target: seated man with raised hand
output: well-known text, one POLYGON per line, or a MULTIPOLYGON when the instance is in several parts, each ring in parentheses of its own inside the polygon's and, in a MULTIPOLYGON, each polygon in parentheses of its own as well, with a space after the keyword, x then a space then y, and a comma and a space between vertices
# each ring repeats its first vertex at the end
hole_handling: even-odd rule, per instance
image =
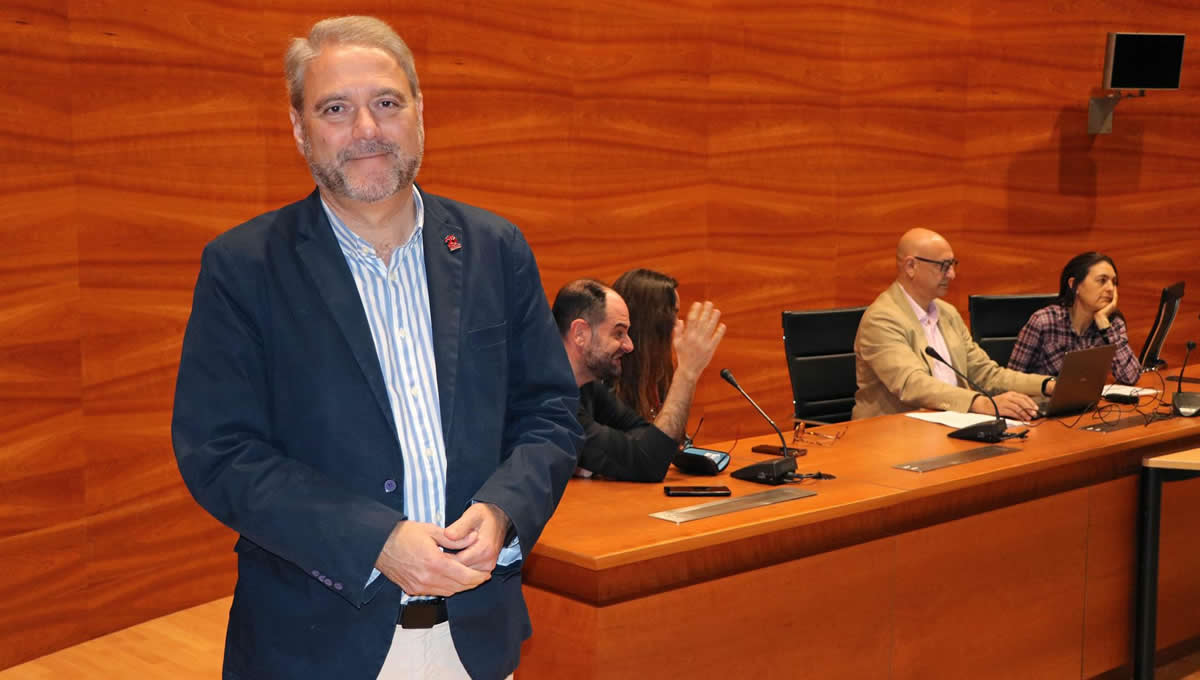
POLYGON ((653 424, 618 399, 606 383, 621 374, 621 358, 635 349, 629 336, 630 316, 625 301, 612 289, 597 281, 581 279, 566 284, 557 294, 553 306, 553 313, 580 391, 578 417, 585 434, 585 441, 578 458, 578 475, 587 476, 594 474, 621 481, 657 482, 663 479, 683 437, 689 411, 699 377, 710 361, 725 332, 725 324, 719 324, 720 312, 709 302, 692 304, 686 322, 678 319, 674 329, 673 344, 677 360, 674 377, 653 424))
POLYGON ((951 368, 924 354, 929 346, 984 390, 992 393, 1002 416, 1024 420, 1034 418, 1039 407, 1029 395, 1050 395, 1055 381, 1049 376, 1017 372, 1000 367, 974 342, 956 308, 940 299, 955 276, 958 262, 948 241, 932 230, 917 228, 903 234, 896 253, 897 280, 870 305, 862 317, 855 340, 857 389, 853 417, 857 419, 924 408, 987 414, 994 413, 991 402, 956 376, 951 368))

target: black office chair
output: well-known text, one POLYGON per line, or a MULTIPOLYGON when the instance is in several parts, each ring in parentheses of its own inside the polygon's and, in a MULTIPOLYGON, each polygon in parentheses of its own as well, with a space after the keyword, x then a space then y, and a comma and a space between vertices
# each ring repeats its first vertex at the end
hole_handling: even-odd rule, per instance
POLYGON ((1021 295, 971 295, 968 299, 968 308, 972 338, 992 359, 1002 366, 1007 364, 1020 331, 1033 313, 1057 300, 1056 294, 1025 294, 1021 295))
POLYGON ((866 307, 856 307, 809 311, 783 311, 782 316, 783 338, 792 387, 795 417, 813 425, 850 421, 857 387, 855 369, 854 340, 859 323, 866 307))
POLYGON ((1139 356, 1139 361, 1144 372, 1166 367, 1166 362, 1159 357, 1167 335, 1178 313, 1184 292, 1185 282, 1181 281, 1163 289, 1158 310, 1150 332, 1139 356))

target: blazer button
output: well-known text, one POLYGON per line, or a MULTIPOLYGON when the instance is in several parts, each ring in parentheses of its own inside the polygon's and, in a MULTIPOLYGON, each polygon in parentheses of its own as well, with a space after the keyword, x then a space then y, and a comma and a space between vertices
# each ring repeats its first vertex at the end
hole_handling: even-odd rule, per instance
POLYGON ((327 586, 332 586, 333 580, 327 577, 323 577, 322 582, 327 586))
POLYGON ((385 493, 391 493, 395 491, 397 487, 397 483, 391 479, 387 479, 384 483, 384 489, 385 493))
POLYGON ((317 578, 321 578, 321 573, 317 570, 313 570, 310 572, 313 577, 317 578))
POLYGON ((333 588, 338 591, 339 591, 343 590, 343 584, 340 582, 336 582, 333 584, 333 588))

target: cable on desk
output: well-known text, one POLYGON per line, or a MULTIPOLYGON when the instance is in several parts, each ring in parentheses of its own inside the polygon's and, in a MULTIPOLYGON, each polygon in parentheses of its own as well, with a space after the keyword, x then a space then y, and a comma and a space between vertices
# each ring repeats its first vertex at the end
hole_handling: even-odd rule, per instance
POLYGON ((1069 424, 1065 422, 1070 416, 1059 418, 1052 418, 1048 417, 1043 419, 1035 424, 1029 424, 1028 429, 1035 429, 1042 426, 1047 422, 1055 422, 1069 429, 1073 429, 1077 427, 1084 416, 1092 412, 1097 406, 1099 402, 1093 402, 1087 406, 1084 410, 1075 416, 1073 421, 1069 424))
POLYGON ((1034 429, 1049 421, 1054 421, 1069 429, 1075 429, 1080 425, 1083 418, 1088 415, 1104 424, 1109 425, 1121 421, 1126 414, 1137 414, 1145 420, 1143 426, 1147 426, 1164 416, 1170 416, 1170 403, 1163 398, 1166 392, 1165 381, 1160 371, 1152 371, 1158 377, 1160 384, 1159 390, 1144 402, 1140 401, 1126 409, 1124 404, 1110 403, 1102 405, 1098 402, 1092 403, 1074 418, 1070 423, 1066 422, 1070 417, 1058 418, 1047 418, 1040 422, 1028 426, 1029 429, 1034 429), (1161 411, 1165 407, 1167 412, 1161 411))

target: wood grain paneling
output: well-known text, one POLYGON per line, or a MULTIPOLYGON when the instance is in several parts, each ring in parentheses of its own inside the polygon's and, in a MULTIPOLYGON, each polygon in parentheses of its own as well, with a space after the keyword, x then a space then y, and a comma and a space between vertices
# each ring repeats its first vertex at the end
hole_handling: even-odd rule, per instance
MULTIPOLYGON (((1165 354, 1177 362, 1183 340, 1200 335, 1193 299, 1200 291, 1200 133, 1197 94, 1187 89, 1120 102, 1111 136, 1086 135, 1086 99, 1099 84, 1105 30, 1200 31, 1200 8, 1163 0, 992 3, 943 0, 910 7, 880 0, 777 4, 736 0, 535 0, 515 4, 498 0, 368 0, 352 8, 390 20, 413 46, 425 96, 427 156, 419 179, 427 189, 489 208, 520 225, 534 248, 549 295, 577 275, 611 279, 636 265, 660 269, 680 278, 682 302, 712 298, 730 330, 696 396, 691 421, 705 417, 704 438, 763 434, 767 427, 715 373, 728 366, 777 421, 787 422, 792 405, 780 338, 780 310, 868 304, 893 277, 892 250, 899 233, 916 224, 943 230, 964 263, 948 299, 965 312, 967 294, 1050 291, 1066 258, 1085 249, 1101 249, 1117 259, 1132 343, 1141 348, 1162 286, 1183 279, 1191 291, 1165 354)), ((21 633, 28 646, 0 645, 0 667, 124 623, 228 594, 232 535, 194 505, 175 473, 168 427, 177 358, 202 245, 226 228, 309 193, 313 184, 290 136, 281 71, 283 49, 317 19, 349 10, 327 0, 183 0, 159 5, 115 0, 13 0, 0 9, 0 519, 0 558, 40 556, 73 572, 68 581, 28 578, 0 587, 0 640, 21 633), (120 602, 132 613, 111 617, 120 602)), ((1192 41, 1185 56, 1184 88, 1200 54, 1192 41)))
POLYGON ((1078 677, 1084 587, 1088 491, 1078 490, 926 529, 897 537, 895 637, 892 677, 1053 678, 1078 677), (974 622, 986 620, 1007 630, 1004 636, 977 635, 974 622))
POLYGON ((528 585, 525 591, 534 622, 543 622, 526 645, 517 677, 534 678, 562 677, 568 668, 572 677, 592 679, 640 677, 652 668, 655 678, 790 678, 799 676, 827 678, 887 678, 891 648, 889 608, 894 586, 888 575, 894 567, 896 544, 890 538, 705 582, 651 598, 643 598, 597 609, 528 585), (686 645, 686 663, 663 664, 664 651, 686 645), (680 621, 686 621, 690 634, 682 640, 677 632, 680 621), (823 582, 832 573, 838 574, 837 584, 823 582), (761 593, 762 597, 747 597, 746 593, 761 593))
POLYGON ((89 537, 84 520, 86 455, 81 445, 80 333, 77 225, 73 211, 74 171, 71 156, 72 113, 69 92, 71 67, 66 0, 45 2, 21 1, 6 3, 0 11, 0 217, 0 559, 7 575, 0 590, 0 669, 86 638, 86 608, 83 598, 89 537))
POLYGON ((1083 678, 1090 678, 1131 662, 1133 592, 1136 574, 1137 516, 1138 484, 1136 475, 1093 487, 1089 491, 1088 551, 1086 569, 1087 590, 1084 603, 1083 678))
POLYGON ((1157 637, 1159 648, 1178 643, 1192 636, 1200 609, 1200 580, 1196 577, 1200 570, 1200 542, 1196 541, 1196 519, 1200 514, 1200 496, 1196 495, 1200 487, 1200 479, 1164 484, 1160 539, 1160 559, 1157 637))
POLYGON ((267 169, 260 121, 265 102, 254 94, 262 88, 260 23, 255 10, 187 0, 177 4, 135 8, 124 2, 79 3, 72 7, 74 153, 79 227, 82 334, 83 440, 89 455, 86 495, 90 549, 86 570, 87 634, 98 635, 227 593, 232 583, 231 533, 198 508, 180 482, 170 449, 169 428, 175 374, 200 248, 216 234, 262 209, 267 169))
MULTIPOLYGON (((6 667, 77 643, 88 638, 89 613, 85 596, 87 567, 90 549, 88 532, 83 520, 61 521, 47 529, 27 532, 0 539, 0 557, 7 566, 0 622, 5 634, 0 644, 0 667, 6 667)), ((81 487, 73 493, 82 494, 81 487)))

